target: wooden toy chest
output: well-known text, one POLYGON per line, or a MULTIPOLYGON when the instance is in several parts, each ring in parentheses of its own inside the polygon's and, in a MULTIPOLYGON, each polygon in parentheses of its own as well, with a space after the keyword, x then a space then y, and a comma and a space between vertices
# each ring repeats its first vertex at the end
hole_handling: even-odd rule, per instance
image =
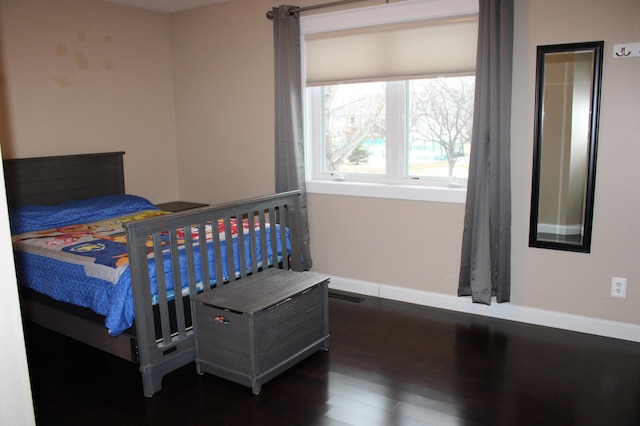
POLYGON ((288 271, 274 268, 199 294, 191 298, 195 306, 196 362, 198 374, 209 373, 251 387, 254 394, 260 394, 261 385, 316 351, 328 349, 328 277, 316 273, 288 271))

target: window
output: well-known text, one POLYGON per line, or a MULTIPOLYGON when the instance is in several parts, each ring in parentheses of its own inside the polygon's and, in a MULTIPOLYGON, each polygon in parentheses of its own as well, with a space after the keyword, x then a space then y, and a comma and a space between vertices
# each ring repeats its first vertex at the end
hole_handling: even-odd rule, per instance
POLYGON ((474 76, 450 76, 446 77, 415 79, 396 82, 373 82, 330 85, 310 88, 309 93, 311 116, 319 120, 313 139, 318 148, 313 167, 317 179, 328 178, 332 179, 407 184, 422 184, 432 186, 464 187, 468 173, 468 163, 473 111, 474 76))
POLYGON ((343 17, 346 11, 338 12, 345 21, 358 22, 354 16, 382 9, 383 23, 352 28, 348 24, 336 29, 335 17, 327 19, 330 27, 323 32, 315 20, 306 26, 314 28, 305 32, 305 17, 301 25, 305 39, 307 85, 305 126, 307 133, 308 191, 315 192, 343 193, 345 187, 356 188, 356 195, 387 196, 390 192, 396 198, 424 199, 425 189, 437 189, 437 200, 463 202, 468 172, 473 103, 477 24, 477 2, 460 1, 423 1, 417 2, 410 1, 354 10, 351 17, 343 17), (444 13, 441 8, 453 5, 464 8, 444 13), (397 11, 405 7, 413 8, 408 17, 397 11), (444 190, 454 195, 442 198, 444 190), (416 15, 416 7, 422 11, 416 15))

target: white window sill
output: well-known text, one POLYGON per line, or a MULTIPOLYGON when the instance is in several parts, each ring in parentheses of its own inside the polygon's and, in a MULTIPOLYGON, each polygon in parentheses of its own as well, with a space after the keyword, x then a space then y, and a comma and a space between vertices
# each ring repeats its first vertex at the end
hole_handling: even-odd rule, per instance
POLYGON ((306 181, 306 188, 308 193, 331 195, 353 196, 394 199, 450 203, 460 203, 464 204, 466 201, 466 189, 454 188, 449 188, 429 187, 409 185, 396 185, 339 181, 341 182, 314 180, 306 181))

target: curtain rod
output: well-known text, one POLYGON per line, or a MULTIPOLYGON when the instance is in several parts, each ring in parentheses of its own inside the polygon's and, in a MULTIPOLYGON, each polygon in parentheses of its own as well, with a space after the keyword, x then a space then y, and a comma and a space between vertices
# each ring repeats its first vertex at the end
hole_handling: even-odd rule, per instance
MULTIPOLYGON (((341 1, 336 1, 309 6, 303 7, 292 7, 289 11, 289 15, 293 15, 294 13, 299 12, 298 13, 317 9, 330 7, 344 5, 361 2, 368 1, 372 0, 339 0, 341 1)), ((266 14, 268 19, 273 19, 273 12, 269 10, 266 14)), ((388 0, 384 1, 388 3, 388 0)))

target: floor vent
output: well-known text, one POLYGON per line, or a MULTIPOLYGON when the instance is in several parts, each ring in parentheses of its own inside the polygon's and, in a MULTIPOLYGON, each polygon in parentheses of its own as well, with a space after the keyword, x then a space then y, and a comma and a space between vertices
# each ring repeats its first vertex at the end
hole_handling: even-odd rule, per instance
POLYGON ((338 293, 333 292, 329 291, 328 295, 329 297, 338 299, 352 302, 357 303, 364 301, 364 298, 338 293))

